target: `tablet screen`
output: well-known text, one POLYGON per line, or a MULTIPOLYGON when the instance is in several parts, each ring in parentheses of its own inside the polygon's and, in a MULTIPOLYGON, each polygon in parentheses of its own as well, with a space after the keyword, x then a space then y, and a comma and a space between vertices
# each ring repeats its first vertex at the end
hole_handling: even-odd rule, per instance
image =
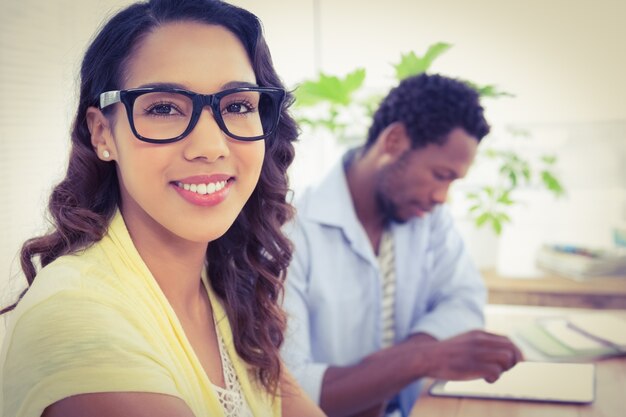
POLYGON ((481 379, 466 381, 437 381, 431 386, 430 393, 437 396, 468 397, 519 400, 577 403, 591 403, 594 398, 595 369, 593 364, 568 363, 528 362, 520 362, 510 370, 502 374, 500 378, 494 383, 488 383, 481 379))

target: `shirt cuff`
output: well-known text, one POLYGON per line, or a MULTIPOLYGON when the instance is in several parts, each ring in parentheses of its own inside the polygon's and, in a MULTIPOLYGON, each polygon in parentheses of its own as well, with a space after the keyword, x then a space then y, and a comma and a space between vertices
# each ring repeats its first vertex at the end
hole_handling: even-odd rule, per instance
POLYGON ((484 320, 481 314, 474 314, 465 310, 466 311, 453 311, 449 314, 428 316, 423 319, 413 327, 411 333, 426 333, 434 337, 439 340, 443 340, 471 330, 480 329, 484 327, 484 320))

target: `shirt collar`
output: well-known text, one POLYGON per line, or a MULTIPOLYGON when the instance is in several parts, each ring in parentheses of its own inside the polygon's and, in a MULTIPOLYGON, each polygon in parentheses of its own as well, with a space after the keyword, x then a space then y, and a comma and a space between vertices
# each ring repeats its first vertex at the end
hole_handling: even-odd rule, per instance
POLYGON ((356 224, 360 226, 355 210, 348 184, 344 167, 346 158, 349 157, 349 152, 334 166, 323 180, 315 187, 311 189, 308 198, 309 201, 306 215, 310 219, 325 225, 333 226, 341 228, 356 224))
POLYGON ((345 172, 345 165, 354 155, 354 150, 347 152, 341 160, 335 165, 324 179, 315 187, 310 190, 307 199, 306 210, 303 214, 307 219, 324 225, 341 229, 344 235, 356 252, 369 261, 376 265, 376 258, 366 233, 356 214, 345 172))

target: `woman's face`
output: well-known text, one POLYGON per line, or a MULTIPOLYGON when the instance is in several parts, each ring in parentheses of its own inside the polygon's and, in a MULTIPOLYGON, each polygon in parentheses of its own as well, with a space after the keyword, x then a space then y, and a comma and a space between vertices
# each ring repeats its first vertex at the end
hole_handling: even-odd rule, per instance
MULTIPOLYGON (((248 142, 234 140, 223 133, 213 117, 209 107, 205 107, 194 130, 181 141, 165 144, 153 144, 140 141, 132 133, 124 107, 121 103, 116 105, 111 131, 114 145, 111 157, 117 164, 122 200, 122 212, 131 233, 147 228, 159 235, 170 235, 194 242, 209 242, 223 235, 234 221, 255 188, 260 175, 265 149, 264 140, 248 142)), ((177 22, 163 25, 146 36, 134 51, 126 67, 122 89, 136 88, 157 83, 168 83, 197 93, 212 94, 242 83, 256 84, 256 78, 244 47, 236 36, 223 27, 192 22, 177 22)))

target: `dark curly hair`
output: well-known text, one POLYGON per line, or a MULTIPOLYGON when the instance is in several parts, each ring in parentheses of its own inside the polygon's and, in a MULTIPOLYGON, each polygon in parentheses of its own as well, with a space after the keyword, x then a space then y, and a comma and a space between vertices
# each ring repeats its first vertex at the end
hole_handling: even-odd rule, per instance
MULTIPOLYGON (((86 120, 87 108, 96 105, 100 93, 120 88, 129 57, 142 38, 161 25, 174 21, 192 21, 223 26, 237 36, 246 49, 259 86, 283 87, 273 65, 258 18, 246 10, 215 0, 152 0, 134 4, 119 12, 108 21, 87 49, 81 67, 80 99, 71 135, 71 151, 66 176, 54 189, 49 201, 49 210, 53 224, 53 230, 46 235, 28 240, 21 249, 21 265, 30 287, 37 273, 35 262, 38 258, 42 268, 63 255, 76 253, 100 240, 104 235, 120 201, 120 193, 115 164, 100 161, 92 146, 86 120)), ((285 271, 291 259, 291 244, 281 231, 281 226, 293 216, 293 208, 285 201, 288 190, 287 169, 294 157, 293 142, 298 136, 297 126, 286 110, 294 100, 289 92, 282 108, 278 127, 273 136, 265 140, 266 152, 258 184, 232 226, 223 236, 209 244, 207 254, 210 283, 217 295, 222 299, 233 331, 234 344, 239 356, 255 369, 262 384, 269 392, 276 393, 281 371, 279 353, 286 321, 285 315, 279 305, 282 296, 285 271)), ((1 312, 15 309, 16 303, 1 312)))
POLYGON ((392 123, 401 122, 405 127, 412 142, 412 148, 419 148, 431 143, 442 144, 450 131, 457 127, 462 127, 469 134, 480 140, 489 133, 489 126, 483 114, 483 109, 479 101, 479 94, 472 88, 462 81, 435 74, 422 74, 402 80, 399 85, 392 89, 382 102, 373 117, 373 122, 369 130, 365 149, 369 149, 384 129, 392 123))

